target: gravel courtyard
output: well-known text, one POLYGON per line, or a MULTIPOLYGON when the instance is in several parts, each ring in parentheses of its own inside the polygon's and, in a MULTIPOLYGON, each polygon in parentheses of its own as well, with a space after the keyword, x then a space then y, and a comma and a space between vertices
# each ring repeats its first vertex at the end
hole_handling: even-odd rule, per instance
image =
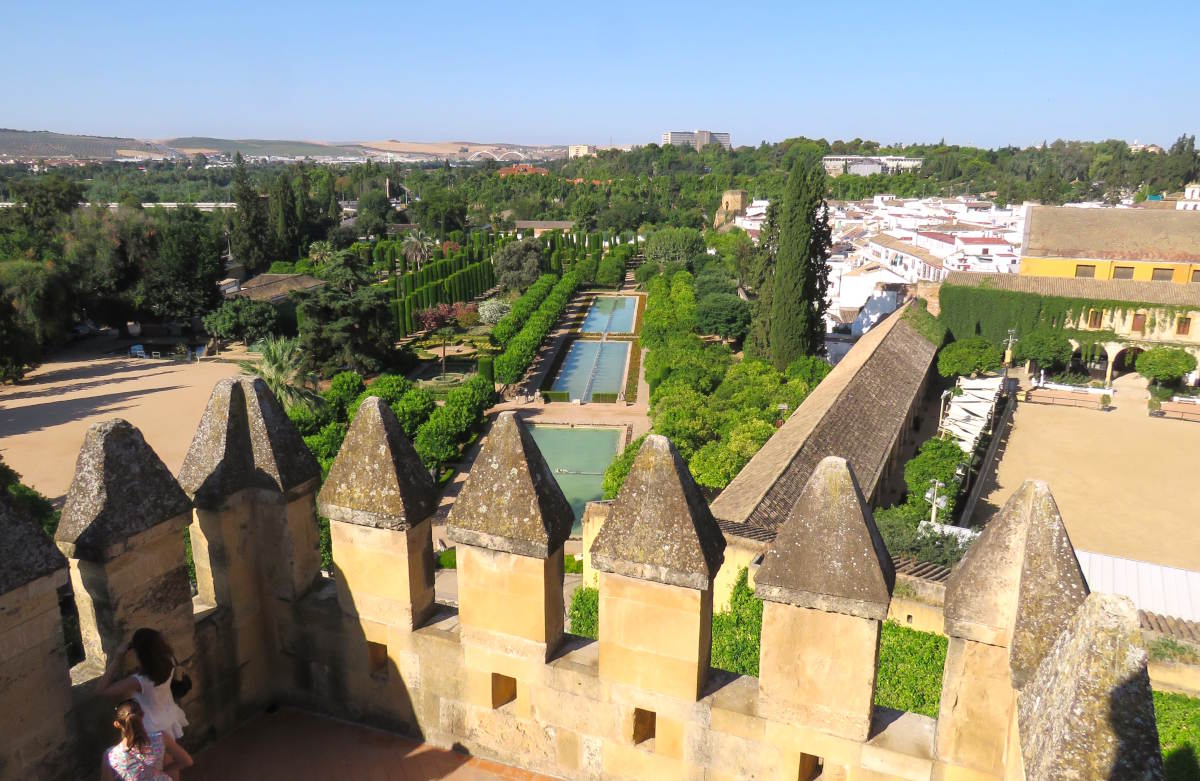
POLYGON ((1200 451, 1200 424, 1147 416, 1145 381, 1128 374, 1115 382, 1114 409, 1108 412, 1026 403, 1019 404, 993 487, 985 493, 976 514, 978 520, 989 517, 1026 478, 1046 479, 1061 511, 1073 544, 1079 549, 1200 571, 1200 470, 1196 467, 1200 451))

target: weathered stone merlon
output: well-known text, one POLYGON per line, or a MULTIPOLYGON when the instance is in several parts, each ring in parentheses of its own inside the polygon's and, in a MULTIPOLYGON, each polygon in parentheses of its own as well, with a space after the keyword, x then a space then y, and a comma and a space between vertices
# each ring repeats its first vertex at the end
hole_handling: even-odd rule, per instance
POLYGON ((168 469, 145 441, 140 431, 124 420, 115 419, 95 424, 87 431, 54 540, 69 557, 94 561, 107 561, 123 551, 128 540, 172 518, 183 517, 183 527, 191 507, 190 501, 168 469))
POLYGON ((953 570, 947 584, 945 607, 946 633, 951 636, 1009 648, 1013 687, 1021 689, 1089 592, 1060 513, 1046 482, 1029 480, 1016 491, 953 570))
POLYGON ((762 599, 803 607, 877 620, 886 618, 895 578, 892 562, 854 475, 845 459, 830 455, 818 464, 765 556, 764 561, 755 578, 756 592, 762 599))
POLYGON ((666 437, 652 434, 648 436, 638 453, 607 520, 596 537, 591 549, 591 563, 598 570, 666 584, 702 590, 710 588, 724 557, 725 539, 682 458, 666 437))
POLYGON ((574 520, 573 512, 532 437, 513 412, 504 412, 495 420, 448 517, 447 530, 450 538, 456 542, 520 555, 545 558, 561 547, 569 536, 574 520))
POLYGON ((1164 776, 1147 664, 1147 655, 1142 647, 1136 608, 1126 597, 1092 593, 1083 603, 1045 656, 1018 699, 1018 724, 1025 781, 1154 781, 1164 776))
POLYGON ((67 562, 60 552, 39 527, 36 521, 13 504, 5 492, 0 491, 0 595, 6 594, 40 578, 57 573, 58 585, 67 581, 67 562))
POLYGON ((234 493, 249 488, 265 489, 288 496, 300 493, 320 477, 319 466, 300 435, 264 382, 258 378, 242 376, 222 380, 216 384, 180 472, 179 482, 198 508, 216 509, 234 493))
POLYGON ((437 489, 391 409, 377 397, 370 397, 362 402, 318 497, 318 507, 325 516, 338 521, 383 529, 406 530, 428 518, 437 508, 437 489))

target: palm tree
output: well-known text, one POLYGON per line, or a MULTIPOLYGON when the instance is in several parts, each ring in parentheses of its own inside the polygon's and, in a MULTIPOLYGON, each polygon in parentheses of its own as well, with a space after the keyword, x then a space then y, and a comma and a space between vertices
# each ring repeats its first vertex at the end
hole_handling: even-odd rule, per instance
POLYGON ((333 247, 329 241, 314 241, 309 248, 309 257, 313 263, 320 265, 330 260, 334 253, 333 247))
POLYGON ((418 269, 429 259, 437 245, 434 239, 419 229, 412 229, 405 238, 402 245, 402 252, 407 260, 418 269))
POLYGON ((299 404, 311 407, 321 402, 320 396, 316 393, 312 376, 302 371, 302 357, 298 339, 269 336, 261 344, 261 361, 239 360, 238 365, 243 372, 260 377, 286 409, 299 404))

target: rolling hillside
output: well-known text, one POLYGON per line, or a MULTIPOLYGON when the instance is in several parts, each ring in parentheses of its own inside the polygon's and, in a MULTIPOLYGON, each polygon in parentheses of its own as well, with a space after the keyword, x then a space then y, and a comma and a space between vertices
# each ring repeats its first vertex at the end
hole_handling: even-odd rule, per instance
POLYGON ((42 157, 72 157, 82 159, 111 159, 144 155, 173 155, 175 151, 161 144, 128 138, 63 134, 46 131, 29 131, 0 128, 0 154, 19 158, 42 157))

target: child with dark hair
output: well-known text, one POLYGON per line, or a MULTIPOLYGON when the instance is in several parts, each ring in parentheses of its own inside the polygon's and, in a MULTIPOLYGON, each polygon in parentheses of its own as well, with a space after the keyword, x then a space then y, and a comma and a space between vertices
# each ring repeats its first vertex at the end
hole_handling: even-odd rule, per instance
POLYGON ((171 688, 176 666, 173 650, 160 632, 148 628, 142 628, 135 631, 130 641, 117 649, 108 668, 97 685, 99 695, 119 699, 132 699, 141 707, 148 731, 161 731, 176 739, 182 737, 183 729, 188 723, 183 711, 175 701, 171 688), (137 660, 138 668, 132 675, 113 682, 123 666, 124 656, 132 650, 137 660))
POLYGON ((136 701, 130 699, 117 706, 113 724, 121 734, 121 740, 105 752, 102 764, 102 778, 109 781, 179 781, 180 770, 192 765, 193 759, 171 736, 160 731, 148 731, 145 725, 143 711, 136 701))

